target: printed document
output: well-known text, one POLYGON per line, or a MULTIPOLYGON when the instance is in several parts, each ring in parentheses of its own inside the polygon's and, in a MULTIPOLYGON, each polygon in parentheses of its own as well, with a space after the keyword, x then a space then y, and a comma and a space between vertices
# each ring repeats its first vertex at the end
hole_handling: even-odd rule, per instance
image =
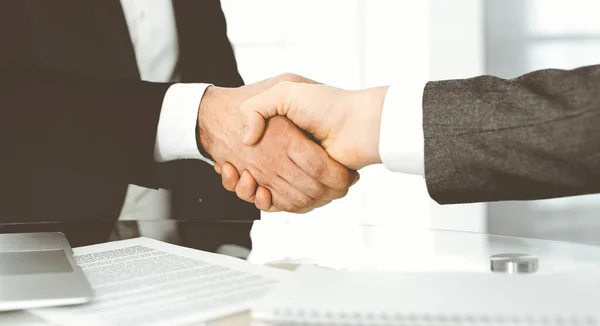
POLYGON ((291 272, 252 264, 236 258, 191 249, 165 243, 147 238, 136 238, 74 249, 75 259, 84 271, 96 293, 95 303, 77 306, 37 309, 30 312, 51 322, 62 325, 195 325, 224 316, 247 311, 276 284, 289 276, 291 272))

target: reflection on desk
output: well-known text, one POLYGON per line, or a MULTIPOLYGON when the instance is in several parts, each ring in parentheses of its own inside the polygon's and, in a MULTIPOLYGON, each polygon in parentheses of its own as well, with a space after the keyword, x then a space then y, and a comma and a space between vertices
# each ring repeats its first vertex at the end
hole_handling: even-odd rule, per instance
POLYGON ((109 221, 87 222, 45 222, 0 224, 0 233, 39 232, 64 232, 72 246, 75 247, 140 237, 139 227, 146 227, 150 229, 173 228, 177 231, 171 239, 156 239, 166 242, 204 251, 215 252, 225 251, 224 253, 241 258, 246 258, 251 247, 250 232, 253 221, 242 221, 230 220, 226 221, 196 220, 145 220, 141 221, 109 221))
POLYGON ((520 253, 536 256, 539 264, 537 273, 553 273, 589 267, 600 267, 600 247, 563 242, 466 232, 373 226, 344 225, 312 222, 280 222, 272 221, 256 221, 252 230, 253 249, 248 260, 258 264, 267 264, 272 262, 297 264, 306 263, 337 269, 411 271, 463 271, 490 272, 490 257, 497 254, 510 253, 520 253))

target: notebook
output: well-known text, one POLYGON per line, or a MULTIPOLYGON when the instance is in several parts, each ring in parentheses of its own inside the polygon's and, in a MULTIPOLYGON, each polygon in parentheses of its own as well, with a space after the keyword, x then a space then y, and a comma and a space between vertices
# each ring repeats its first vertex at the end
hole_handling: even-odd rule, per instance
POLYGON ((574 275, 512 275, 488 273, 437 273, 361 272, 339 271, 310 266, 304 266, 270 292, 253 307, 251 314, 256 325, 426 325, 587 325, 600 325, 600 283, 596 274, 574 275))

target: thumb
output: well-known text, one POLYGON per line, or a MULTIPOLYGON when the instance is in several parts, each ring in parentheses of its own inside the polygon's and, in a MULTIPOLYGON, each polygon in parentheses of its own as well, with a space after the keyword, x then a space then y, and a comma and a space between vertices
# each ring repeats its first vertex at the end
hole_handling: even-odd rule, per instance
POLYGON ((244 130, 243 143, 246 145, 252 145, 258 142, 265 130, 265 120, 276 115, 287 115, 287 108, 285 104, 287 102, 285 89, 287 82, 282 82, 254 96, 243 102, 240 106, 240 111, 244 125, 244 130))

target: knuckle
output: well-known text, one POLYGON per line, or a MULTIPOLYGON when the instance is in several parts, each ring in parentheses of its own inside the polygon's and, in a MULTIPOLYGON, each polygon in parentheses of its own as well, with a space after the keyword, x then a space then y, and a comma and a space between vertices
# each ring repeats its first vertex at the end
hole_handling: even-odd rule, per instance
POLYGON ((236 188, 236 193, 239 198, 246 201, 251 201, 251 195, 246 189, 237 187, 239 188, 236 188))
POLYGON ((309 192, 309 196, 315 199, 321 198, 325 196, 327 193, 327 189, 324 185, 320 184, 315 184, 314 186, 310 188, 309 192))
POLYGON ((289 212, 296 212, 298 208, 293 204, 289 202, 284 202, 281 206, 282 210, 289 212))
POLYGON ((342 182, 340 190, 344 190, 344 191, 348 192, 349 188, 352 186, 352 182, 351 178, 347 177, 342 179, 342 182))
POLYGON ((292 204, 298 209, 302 209, 308 207, 309 207, 313 204, 314 200, 314 199, 304 195, 302 195, 295 198, 292 204))
POLYGON ((278 209, 287 212, 293 212, 297 209, 290 201, 283 199, 278 196, 274 196, 272 202, 273 206, 274 206, 278 209))
POLYGON ((238 198, 242 200, 247 202, 252 203, 253 201, 246 197, 242 194, 237 193, 238 198))
POLYGON ((339 199, 344 197, 347 195, 348 191, 348 189, 335 189, 331 188, 327 193, 325 198, 325 196, 321 199, 332 200, 339 199))
POLYGON ((287 72, 280 75, 278 80, 289 81, 287 82, 298 83, 303 83, 312 84, 316 83, 316 82, 312 80, 301 75, 296 74, 288 72, 287 72))
POLYGON ((337 175, 335 179, 335 183, 336 185, 334 188, 338 190, 343 190, 347 191, 350 187, 352 185, 352 181, 349 173, 345 170, 341 170, 337 175))
POLYGON ((315 177, 319 178, 325 175, 326 173, 326 169, 325 164, 311 164, 313 165, 309 165, 311 170, 311 175, 315 176, 315 177))
POLYGON ((277 83, 277 84, 273 86, 272 91, 276 93, 278 92, 282 92, 293 86, 295 84, 291 81, 287 80, 283 81, 281 81, 277 83))
POLYGON ((303 209, 296 212, 297 213, 301 214, 305 214, 310 212, 314 210, 316 208, 311 207, 309 208, 303 209))
POLYGON ((345 197, 348 193, 349 192, 349 188, 343 188, 345 189, 338 190, 335 195, 336 200, 337 199, 345 197))
POLYGON ((279 80, 286 81, 295 81, 302 80, 302 77, 296 74, 288 72, 286 72, 279 75, 279 80))

